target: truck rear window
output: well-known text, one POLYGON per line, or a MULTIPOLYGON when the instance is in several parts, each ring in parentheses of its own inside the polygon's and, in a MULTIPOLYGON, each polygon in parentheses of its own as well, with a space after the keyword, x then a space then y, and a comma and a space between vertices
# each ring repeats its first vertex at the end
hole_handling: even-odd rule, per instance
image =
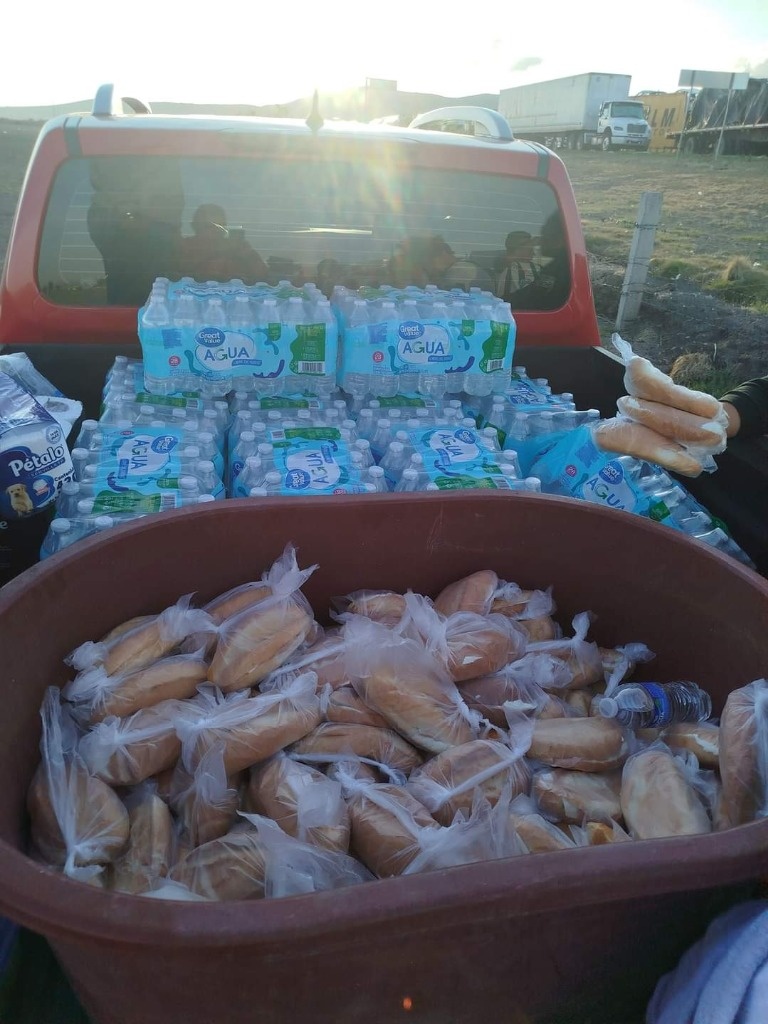
POLYGON ((55 304, 81 306, 141 306, 156 276, 222 280, 315 282, 328 292, 335 285, 434 283, 446 287, 482 287, 508 298, 514 308, 551 309, 562 305, 570 290, 569 260, 555 194, 547 183, 532 179, 423 168, 388 168, 373 164, 144 156, 71 159, 59 168, 48 203, 38 257, 38 283, 41 293, 55 304))

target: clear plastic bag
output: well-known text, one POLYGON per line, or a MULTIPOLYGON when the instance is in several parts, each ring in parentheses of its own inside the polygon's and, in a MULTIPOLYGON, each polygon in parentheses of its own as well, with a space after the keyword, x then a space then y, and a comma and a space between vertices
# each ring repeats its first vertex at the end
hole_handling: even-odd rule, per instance
POLYGON ((317 694, 317 678, 314 672, 307 672, 268 693, 253 696, 241 690, 226 694, 215 688, 203 686, 194 700, 184 702, 182 712, 177 721, 177 734, 189 752, 189 765, 196 765, 211 745, 221 742, 224 747, 224 762, 227 775, 231 775, 264 760, 312 731, 321 721, 320 699, 317 694))
POLYGON ((349 813, 343 797, 340 783, 328 777, 321 772, 297 761, 280 752, 267 762, 252 769, 247 793, 249 811, 272 818, 289 835, 304 842, 337 852, 347 853, 349 847, 350 831, 349 813))
POLYGON ((476 792, 480 792, 491 805, 495 804, 506 789, 511 789, 514 796, 527 791, 530 783, 530 772, 523 755, 528 751, 534 723, 520 715, 519 724, 508 736, 508 742, 486 739, 480 739, 452 748, 432 758, 409 776, 407 788, 430 812, 437 821, 448 826, 459 812, 469 813, 476 792))
MULTIPOLYGON (((544 659, 532 657, 509 665, 497 672, 459 685, 460 692, 469 707, 498 727, 504 729, 508 726, 503 706, 509 702, 515 702, 524 707, 535 717, 556 717, 568 715, 572 713, 564 703, 544 691, 536 678, 544 659)), ((566 671, 557 659, 549 659, 552 665, 553 673, 559 670, 563 675, 566 671)), ((553 675, 546 675, 545 680, 551 683, 553 675)))
MULTIPOLYGON (((572 619, 573 637, 529 644, 525 656, 544 655, 558 659, 567 670, 568 676, 567 682, 562 682, 566 674, 553 672, 553 684, 539 683, 544 689, 577 689, 591 686, 603 680, 603 666, 599 648, 597 644, 586 639, 590 626, 590 612, 581 612, 572 619)), ((552 662, 546 662, 543 671, 548 672, 553 671, 552 662)))
POLYGON ((405 635, 421 641, 432 655, 443 665, 454 682, 462 682, 495 672, 524 654, 528 636, 506 616, 490 614, 483 616, 470 612, 458 612, 446 617, 439 614, 428 599, 409 591, 405 596, 406 613, 397 629, 405 635))
POLYGON ((696 779, 697 765, 695 760, 676 757, 663 743, 657 742, 628 758, 622 773, 621 804, 624 818, 633 839, 645 839, 704 834, 712 831, 710 812, 706 804, 706 797, 696 779))
POLYGON ((540 814, 534 801, 524 793, 512 799, 509 808, 511 824, 526 852, 531 853, 553 852, 565 849, 573 849, 579 846, 587 845, 587 838, 584 830, 577 828, 573 830, 565 831, 540 814))
POLYGON ((130 832, 128 847, 113 864, 110 871, 110 888, 117 891, 140 895, 162 884, 173 862, 174 840, 173 820, 168 806, 157 794, 157 788, 152 782, 142 784, 123 799, 129 814, 130 832))
POLYGON ((232 826, 238 806, 239 792, 232 785, 226 773, 224 763, 224 744, 215 742, 205 752, 196 765, 192 766, 189 750, 183 751, 181 762, 177 767, 171 787, 171 804, 177 815, 183 831, 192 847, 197 847, 226 834, 232 826))
POLYGON ((142 668, 112 676, 108 675, 101 664, 79 673, 62 691, 64 698, 73 705, 73 712, 79 721, 95 723, 111 715, 122 717, 169 699, 182 699, 194 696, 198 687, 207 681, 208 666, 200 651, 194 653, 168 656, 142 668))
POLYGON ((151 664, 168 655, 187 638, 194 634, 215 631, 215 625, 205 611, 190 606, 191 595, 185 595, 179 601, 156 616, 152 616, 108 642, 86 642, 72 652, 64 661, 79 672, 99 666, 110 676, 129 672, 151 664))
POLYGON ((406 611, 405 597, 401 594, 384 590, 359 590, 340 598, 336 598, 332 601, 333 606, 332 617, 339 623, 344 623, 349 615, 359 615, 380 623, 391 628, 397 627, 406 611))
POLYGON ((92 773, 109 784, 120 786, 135 785, 173 765, 179 757, 181 746, 176 730, 183 714, 189 713, 192 702, 166 701, 149 708, 141 710, 125 718, 109 716, 84 735, 79 744, 79 753, 92 773))
POLYGON ((768 813, 768 680, 762 678, 731 692, 728 697, 720 720, 719 757, 722 792, 716 817, 718 829, 733 827, 764 816, 768 813))
POLYGON ((310 763, 325 764, 353 757, 363 759, 374 765, 385 765, 388 770, 407 775, 423 761, 416 747, 394 730, 347 723, 325 722, 294 744, 288 752, 297 759, 310 763))
POLYGON ((27 799, 33 844, 48 863, 62 867, 65 874, 82 881, 91 880, 126 847, 129 836, 129 819, 127 810, 116 794, 102 781, 92 776, 77 750, 78 738, 77 727, 61 703, 57 687, 48 687, 41 707, 42 733, 40 747, 42 759, 30 786, 27 799))
POLYGON ((469 709, 443 667, 416 641, 401 636, 370 620, 355 615, 344 626, 344 635, 348 645, 347 664, 352 684, 366 704, 383 716, 393 728, 420 749, 435 753, 477 737, 481 718, 469 709))

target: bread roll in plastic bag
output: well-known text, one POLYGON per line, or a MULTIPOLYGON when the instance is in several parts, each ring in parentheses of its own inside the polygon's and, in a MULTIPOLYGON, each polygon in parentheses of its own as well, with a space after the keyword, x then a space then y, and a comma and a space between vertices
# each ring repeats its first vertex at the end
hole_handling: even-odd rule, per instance
POLYGON ((224 763, 224 743, 213 743, 193 767, 189 749, 182 752, 182 759, 175 774, 171 790, 171 804, 192 847, 200 846, 227 833, 233 825, 238 806, 239 792, 227 775, 224 763))
POLYGON ((580 825, 587 821, 595 821, 609 823, 614 820, 622 820, 623 815, 620 796, 621 788, 621 776, 619 772, 607 772, 598 774, 561 769, 544 769, 535 772, 531 789, 532 796, 542 814, 552 821, 580 825))
POLYGON ((111 715, 123 717, 168 699, 182 699, 194 696, 198 687, 207 681, 208 665, 200 651, 189 654, 168 656, 144 667, 116 675, 108 676, 104 668, 98 665, 79 673, 62 691, 64 698, 72 704, 75 716, 81 721, 91 723, 98 722, 111 715))
POLYGON ((308 672, 269 692, 252 696, 246 691, 236 691, 226 694, 213 687, 201 687, 197 697, 184 703, 183 711, 177 721, 177 733, 188 752, 190 766, 194 766, 213 744, 223 743, 225 774, 231 775, 264 760, 312 731, 321 721, 320 699, 317 693, 317 676, 312 672, 308 672))
POLYGON ((184 885, 192 892, 213 900, 233 900, 296 895, 344 887, 370 880, 372 876, 365 868, 351 857, 321 849, 290 837, 275 823, 261 816, 243 815, 243 822, 226 835, 192 851, 171 871, 171 879, 184 885))
POLYGON ((587 845, 586 835, 578 831, 576 837, 565 832, 540 814, 534 801, 525 794, 520 794, 512 800, 509 806, 510 822, 526 852, 533 853, 555 852, 565 849, 573 849, 580 845, 587 845))
POLYGON ((218 629, 218 639, 208 675, 209 681, 224 691, 243 689, 254 685, 285 664, 294 652, 306 641, 314 638, 317 628, 309 603, 299 589, 308 579, 317 566, 301 569, 297 566, 295 550, 290 545, 280 562, 275 564, 268 575, 271 596, 226 619, 218 629))
POLYGON ((215 625, 208 614, 202 609, 190 607, 191 595, 185 595, 175 604, 156 616, 151 617, 107 643, 88 641, 72 652, 64 661, 79 672, 98 666, 102 666, 107 676, 128 673, 164 658, 193 634, 215 631, 215 625))
POLYGON ((101 868, 115 859, 126 846, 129 836, 129 819, 127 810, 116 794, 102 781, 93 777, 77 750, 77 729, 67 710, 61 706, 59 690, 50 686, 45 693, 40 712, 42 727, 40 746, 42 758, 28 791, 27 805, 30 816, 32 842, 48 863, 62 867, 66 875, 85 881, 99 873, 101 868))
POLYGON ((551 587, 544 591, 538 590, 522 590, 516 583, 500 581, 491 606, 491 613, 504 615, 516 622, 525 632, 530 642, 540 642, 559 638, 562 634, 562 630, 552 617, 556 609, 551 587))
POLYGON ((174 844, 174 832, 172 815, 166 803, 157 795, 156 788, 152 783, 143 783, 127 796, 124 801, 129 814, 130 834, 127 848, 113 863, 110 874, 110 886, 113 890, 133 894, 142 894, 161 884, 167 875, 172 863, 174 844))
POLYGON ((628 759, 623 769, 621 792, 621 807, 626 824, 634 839, 647 839, 705 834, 712 830, 710 816, 691 776, 691 766, 695 770, 695 758, 693 764, 673 755, 669 749, 660 743, 639 752, 628 759))
POLYGON ((586 640, 590 625, 590 615, 587 611, 576 615, 571 622, 574 633, 572 637, 538 643, 529 643, 525 656, 544 654, 556 658, 563 663, 568 672, 568 680, 560 686, 561 675, 552 685, 540 684, 546 689, 576 689, 590 686, 603 681, 603 668, 600 650, 597 644, 586 640))
POLYGON ((280 752, 266 762, 251 769, 248 796, 249 810, 273 819, 287 834, 304 842, 330 850, 344 853, 348 851, 350 835, 349 811, 342 795, 341 785, 318 770, 294 760, 280 752))
POLYGON ((491 570, 480 570, 445 587, 434 600, 434 605, 439 614, 447 616, 460 612, 469 612, 480 615, 488 615, 499 583, 496 573, 491 570))
POLYGON ((323 712, 325 719, 329 722, 364 725, 380 728, 389 728, 386 720, 367 706, 351 685, 345 685, 331 692, 323 703, 323 712))
POLYGON ((348 675, 345 662, 346 644, 341 636, 326 635, 297 649, 288 661, 272 672, 259 684, 260 691, 265 692, 280 687, 288 681, 309 671, 314 672, 317 676, 318 692, 329 686, 333 689, 348 685, 348 675))
POLYGON ((722 793, 716 817, 718 829, 733 827, 766 815, 768 811, 768 679, 760 679, 729 693, 720 721, 719 742, 719 763, 722 782, 722 793))
POLYGON ((614 648, 598 648, 603 668, 603 676, 605 683, 604 693, 609 696, 619 685, 633 674, 638 664, 650 661, 656 656, 644 643, 630 643, 614 648))
POLYGON ((435 753, 477 737, 481 718, 469 709, 443 667, 419 642, 403 637, 370 620, 355 615, 344 626, 344 635, 348 645, 347 664, 353 685, 365 703, 384 717, 394 729, 420 749, 435 753))
POLYGON ((509 789, 514 797, 528 790, 530 783, 530 771, 524 759, 530 744, 534 724, 520 715, 518 726, 507 735, 507 742, 479 739, 451 748, 432 758, 412 773, 406 787, 430 812, 437 821, 444 825, 450 824, 459 811, 469 814, 475 793, 479 791, 492 806, 498 801, 502 793, 509 789))
POLYGON ((333 599, 334 609, 331 614, 336 621, 343 623, 349 615, 359 615, 380 623, 388 627, 393 628, 397 626, 405 613, 406 609, 405 599, 402 594, 384 590, 358 590, 343 597, 333 599))
POLYGON ((707 419, 717 420, 722 412, 722 404, 711 395, 689 389, 677 384, 648 360, 635 354, 630 344, 615 332, 612 337, 613 344, 625 365, 624 385, 628 395, 640 399, 656 402, 707 419))
MULTIPOLYGON (((561 717, 571 714, 570 709, 546 692, 534 678, 535 673, 527 670, 532 663, 524 658, 490 675, 459 684, 459 691, 469 707, 501 729, 508 727, 503 705, 511 701, 528 708, 533 717, 561 717)), ((561 664, 552 659, 553 663, 562 668, 561 664)))
POLYGON ((662 467, 677 474, 692 478, 699 476, 702 471, 712 472, 718 467, 710 454, 698 455, 674 441, 641 424, 621 416, 599 422, 591 431, 594 442, 601 451, 630 456, 662 467))
POLYGON ((631 733, 614 720, 596 717, 587 718, 578 717, 536 720, 528 756, 544 765, 586 772, 598 772, 609 771, 623 765, 632 750, 633 740, 631 733))
POLYGON ((189 713, 192 702, 165 701, 153 707, 144 709, 124 718, 110 716, 99 723, 81 738, 78 751, 92 773, 107 783, 118 786, 135 785, 173 765, 180 755, 181 746, 176 730, 183 714, 189 713))
POLYGON ((458 612, 446 617, 439 614, 428 599, 409 591, 405 596, 407 614, 398 628, 405 635, 421 641, 427 649, 446 669, 452 680, 457 683, 495 672, 524 654, 528 636, 505 616, 488 614, 483 616, 470 612, 458 612))
POLYGON ((674 441, 691 451, 713 454, 718 454, 725 450, 726 440, 727 417, 723 409, 715 419, 708 419, 655 402, 623 395, 617 402, 618 411, 625 418, 641 424, 674 441))
POLYGON ((423 761, 421 755, 415 747, 394 730, 347 723, 324 722, 290 748, 291 755, 300 760, 310 763, 326 764, 352 757, 367 760, 374 764, 383 764, 389 769, 407 775, 423 761))
POLYGON ((423 805, 402 787, 386 783, 376 784, 358 779, 338 765, 338 773, 349 808, 351 824, 351 850, 379 879, 403 874, 420 852, 423 832, 441 829, 423 805))

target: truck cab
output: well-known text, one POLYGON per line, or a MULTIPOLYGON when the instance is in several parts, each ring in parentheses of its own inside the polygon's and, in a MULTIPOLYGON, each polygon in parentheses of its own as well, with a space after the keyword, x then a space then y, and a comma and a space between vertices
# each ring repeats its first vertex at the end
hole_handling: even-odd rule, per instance
POLYGON ((645 151, 649 148, 652 132, 647 120, 645 110, 642 102, 623 99, 606 101, 600 107, 597 125, 597 143, 605 150, 615 148, 631 148, 645 151))

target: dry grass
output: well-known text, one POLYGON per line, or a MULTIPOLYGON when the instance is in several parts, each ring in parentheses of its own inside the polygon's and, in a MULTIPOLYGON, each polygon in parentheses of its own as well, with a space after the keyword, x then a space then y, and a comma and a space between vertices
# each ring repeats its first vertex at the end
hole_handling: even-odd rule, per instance
POLYGON ((651 266, 652 273, 666 278, 684 277, 717 293, 724 300, 764 311, 768 310, 768 237, 763 229, 768 220, 768 158, 723 157, 713 164, 711 156, 683 156, 661 153, 608 153, 583 151, 562 153, 574 188, 590 252, 621 265, 626 264, 641 196, 644 191, 662 191, 662 211, 651 266))

